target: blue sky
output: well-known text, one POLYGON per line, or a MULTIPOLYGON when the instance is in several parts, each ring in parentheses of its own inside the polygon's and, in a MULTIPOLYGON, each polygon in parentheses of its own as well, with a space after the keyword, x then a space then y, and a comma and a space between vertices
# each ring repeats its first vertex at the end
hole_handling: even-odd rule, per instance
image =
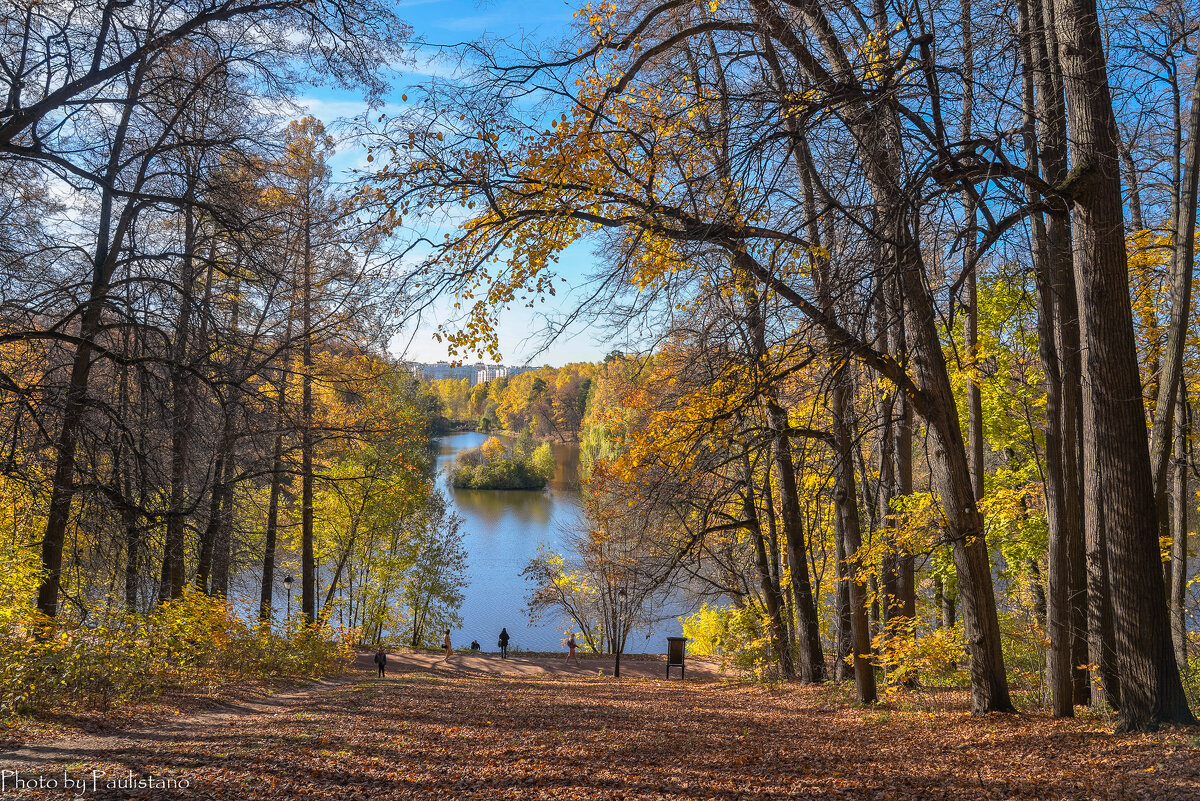
MULTIPOLYGON (((470 0, 401 0, 396 6, 399 16, 413 27, 415 35, 431 45, 416 54, 417 70, 433 73, 448 68, 436 58, 436 45, 448 46, 485 37, 524 36, 539 40, 559 40, 566 31, 578 5, 557 0, 474 2, 470 0)), ((573 293, 561 292, 535 309, 517 308, 502 312, 499 323, 500 345, 505 364, 563 364, 571 361, 597 361, 613 348, 608 342, 596 341, 600 332, 571 330, 539 354, 542 325, 537 315, 572 308, 573 293)), ((449 358, 445 346, 433 340, 432 335, 440 323, 448 321, 449 300, 433 309, 419 328, 406 331, 392 340, 393 353, 418 361, 436 361, 449 358)), ((361 99, 353 93, 313 86, 301 94, 301 105, 328 125, 340 117, 353 117, 364 109, 361 99)), ((575 246, 563 254, 555 272, 568 281, 563 286, 578 287, 590 271, 591 253, 587 246, 575 246)), ((394 101, 384 110, 390 114, 403 113, 399 94, 427 79, 425 75, 405 70, 394 83, 394 101)), ((331 165, 344 174, 356 166, 362 166, 364 154, 357 149, 343 146, 331 165)))

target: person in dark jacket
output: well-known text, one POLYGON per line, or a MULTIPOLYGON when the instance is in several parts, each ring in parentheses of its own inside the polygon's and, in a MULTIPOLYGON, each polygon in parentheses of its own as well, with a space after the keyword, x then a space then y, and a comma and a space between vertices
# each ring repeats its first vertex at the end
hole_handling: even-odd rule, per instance
POLYGON ((374 661, 378 667, 378 677, 385 677, 385 673, 387 660, 386 653, 381 645, 374 657, 374 661))
POLYGON ((507 658, 507 649, 510 638, 505 627, 502 629, 499 635, 498 644, 502 658, 507 658))

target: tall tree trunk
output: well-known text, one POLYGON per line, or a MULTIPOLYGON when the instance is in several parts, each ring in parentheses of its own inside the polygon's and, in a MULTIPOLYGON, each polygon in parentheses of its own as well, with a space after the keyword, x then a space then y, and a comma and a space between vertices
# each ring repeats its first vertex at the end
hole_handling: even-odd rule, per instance
POLYGON ((214 477, 211 489, 207 524, 199 539, 197 568, 193 582, 196 589, 209 594, 209 579, 211 574, 217 529, 219 525, 220 509, 222 499, 221 486, 221 478, 224 468, 224 451, 219 451, 214 466, 214 477))
POLYGON ((312 220, 306 217, 304 232, 301 323, 302 387, 301 416, 301 469, 302 491, 301 544, 302 620, 306 627, 316 622, 316 577, 313 535, 314 518, 313 501, 314 483, 312 365, 313 367, 312 289, 313 273, 312 220))
MULTIPOLYGON (((1001 645, 1000 629, 982 517, 977 507, 966 450, 945 358, 935 323, 937 317, 926 284, 925 268, 917 234, 913 230, 894 187, 902 185, 896 175, 898 154, 879 150, 877 145, 867 155, 864 165, 876 204, 881 208, 886 234, 904 300, 905 327, 912 369, 920 388, 923 405, 922 414, 928 424, 933 480, 939 495, 954 556, 962 615, 969 653, 973 712, 1012 711, 1001 645)), ((873 141, 886 143, 890 137, 864 132, 860 146, 873 141)), ((898 120, 891 118, 883 128, 888 131, 899 130, 898 120)))
MULTIPOLYGON (((914 417, 911 405, 903 393, 898 392, 895 397, 896 423, 893 453, 896 496, 907 497, 913 493, 913 445, 914 417)), ((894 615, 912 622, 916 616, 915 557, 903 540, 894 540, 894 555, 896 562, 896 599, 894 615)), ((907 344, 903 321, 903 298, 900 297, 901 314, 897 325, 891 331, 891 351, 902 366, 907 366, 907 344)), ((914 671, 906 679, 908 686, 917 686, 918 676, 914 671)), ((893 512, 894 518, 898 524, 904 525, 905 521, 893 512)))
MULTIPOLYGON (((260 621, 267 623, 272 617, 275 562, 275 553, 277 546, 278 516, 279 504, 283 474, 282 455, 282 434, 278 432, 274 438, 271 479, 269 492, 268 513, 264 536, 263 555, 260 589, 260 621)), ((281 419, 277 425, 282 423, 281 419)))
POLYGON ((849 432, 848 418, 852 413, 852 399, 848 366, 843 365, 835 379, 832 396, 834 423, 833 432, 836 467, 834 496, 842 543, 841 551, 845 554, 845 563, 842 570, 848 595, 855 681, 857 698, 860 704, 874 703, 877 698, 875 671, 872 663, 870 627, 867 610, 867 590, 858 571, 862 571, 861 556, 862 545, 854 466, 851 455, 852 443, 849 432))
POLYGON ((137 611, 137 584, 141 537, 137 522, 137 512, 130 503, 122 512, 122 523, 125 535, 125 542, 126 556, 124 582, 124 604, 127 611, 132 612, 137 611))
POLYGON ((1075 162, 1070 179, 1074 207, 1073 252, 1084 351, 1084 445, 1103 503, 1121 691, 1118 729, 1123 731, 1151 729, 1163 722, 1193 723, 1171 645, 1159 554, 1157 515, 1130 305, 1117 136, 1095 0, 1053 0, 1075 162))
MULTIPOLYGON (((1061 383, 1059 375, 1050 375, 1051 364, 1057 369, 1057 355, 1052 342, 1041 346, 1043 363, 1047 376, 1046 486, 1049 552, 1048 594, 1043 600, 1050 643, 1047 653, 1047 680, 1050 688, 1052 712, 1057 717, 1073 717, 1074 691, 1072 654, 1074 645, 1071 598, 1071 555, 1068 534, 1064 529, 1064 495, 1062 461, 1061 410, 1061 383)), ((1045 341, 1046 328, 1051 328, 1053 319, 1051 289, 1039 279, 1039 340, 1045 341)))
MULTIPOLYGON (((895 522, 892 506, 896 496, 895 477, 895 399, 900 390, 890 386, 881 392, 876 405, 877 428, 876 451, 878 466, 876 517, 879 522, 878 535, 884 538, 880 568, 878 601, 886 638, 887 634, 886 624, 896 615, 898 604, 898 585, 895 522)), ((876 305, 875 324, 875 346, 880 352, 889 353, 889 332, 900 324, 899 295, 894 280, 885 280, 882 285, 876 305)))
POLYGON ((772 453, 778 485, 782 522, 791 574, 797 624, 797 639, 800 650, 799 678, 804 682, 812 683, 824 681, 824 659, 819 636, 819 621, 808 566, 807 547, 788 432, 787 412, 772 397, 766 400, 767 419, 772 432, 772 453))
POLYGON ((1171 624, 1176 660, 1181 669, 1187 667, 1187 627, 1186 602, 1188 545, 1188 518, 1192 499, 1189 493, 1189 477, 1187 460, 1188 406, 1186 399, 1186 384, 1180 381, 1180 390, 1183 395, 1176 408, 1176 431, 1173 500, 1173 532, 1171 556, 1171 582, 1170 605, 1171 624))
POLYGON ((789 647, 795 642, 795 626, 790 623, 794 618, 792 609, 788 602, 788 595, 781 582, 782 571, 778 529, 771 486, 772 482, 768 481, 762 486, 763 494, 762 508, 767 522, 767 530, 765 536, 768 550, 771 581, 780 591, 785 637, 789 647))
MULTIPOLYGON (((851 661, 854 650, 852 615, 849 587, 851 578, 848 572, 844 527, 840 511, 835 508, 835 551, 836 561, 835 622, 836 638, 834 668, 834 681, 843 682, 852 675, 851 661)), ((836 458, 845 458, 846 454, 839 454, 836 458)))
POLYGON ((779 586, 772 579, 766 545, 754 499, 753 478, 748 457, 744 462, 744 473, 746 477, 746 488, 742 495, 743 512, 746 522, 746 529, 754 544, 756 567, 770 624, 772 643, 778 657, 780 673, 784 679, 791 679, 795 674, 783 612, 782 596, 779 586))
MULTIPOLYGON (((1061 439, 1062 501, 1060 530, 1069 564, 1073 677, 1075 702, 1082 703, 1090 699, 1090 672, 1078 666, 1090 663, 1098 665, 1102 685, 1115 701, 1118 692, 1111 624, 1111 604, 1107 591, 1107 575, 1100 563, 1088 555, 1085 544, 1089 537, 1094 543, 1104 540, 1100 517, 1086 518, 1084 507, 1082 424, 1082 369, 1079 318, 1072 254, 1072 236, 1068 204, 1052 205, 1047 218, 1046 245, 1049 273, 1054 288, 1055 336, 1060 367, 1061 395, 1058 427, 1061 439), (1088 601, 1093 583, 1102 590, 1093 604, 1088 601), (1097 649, 1090 659, 1090 649, 1097 649)), ((1037 82, 1036 110, 1042 132, 1040 139, 1042 176, 1050 185, 1059 185, 1068 175, 1065 92, 1055 31, 1055 10, 1052 0, 1030 0, 1031 62, 1037 82)))
MULTIPOLYGON (((126 610, 132 613, 137 611, 137 587, 140 541, 138 526, 138 510, 133 501, 133 473, 136 467, 136 461, 124 446, 124 437, 119 436, 113 457, 113 482, 115 487, 119 487, 121 502, 121 527, 124 537, 125 554, 123 599, 126 610)), ((131 412, 131 395, 128 364, 120 368, 120 378, 118 384, 118 419, 127 419, 131 412)), ((124 337, 124 349, 126 354, 133 353, 131 330, 124 337)))
MULTIPOLYGON (((915 586, 911 553, 903 552, 898 532, 903 523, 894 507, 898 497, 911 493, 911 465, 912 443, 911 410, 898 388, 892 388, 882 396, 878 405, 879 425, 878 451, 880 463, 878 484, 878 517, 883 526, 880 531, 886 542, 882 561, 880 602, 886 639, 907 637, 904 629, 915 613, 915 586)), ((888 280, 880 294, 876 324, 876 347, 882 352, 889 353, 901 366, 907 363, 902 294, 896 281, 888 280)))
MULTIPOLYGON (((228 599, 232 559, 232 537, 234 505, 234 477, 236 473, 235 449, 236 441, 236 416, 240 407, 231 399, 227 399, 223 408, 223 425, 218 448, 218 467, 215 471, 216 484, 213 490, 219 490, 220 502, 216 510, 216 525, 213 535, 213 557, 211 590, 213 595, 228 599)), ((232 305, 229 328, 231 335, 236 338, 239 333, 241 306, 241 265, 239 257, 233 264, 234 276, 231 288, 232 305)), ((242 367, 237 367, 237 375, 241 375, 242 367)), ((215 243, 214 239, 214 264, 215 260, 215 243)))
MULTIPOLYGON (((284 474, 283 467, 283 432, 285 424, 288 383, 288 370, 281 357, 278 372, 278 383, 275 410, 276 433, 273 440, 271 475, 267 518, 264 537, 262 575, 260 587, 260 620, 267 623, 272 616, 275 562, 280 498, 284 474)), ((289 309, 284 342, 289 342, 291 338, 293 314, 289 309)))
MULTIPOLYGON (((984 492, 984 444, 982 403, 978 371, 978 295, 975 263, 977 250, 977 210, 974 193, 965 191, 962 198, 965 234, 963 256, 963 268, 966 272, 965 289, 967 309, 964 330, 969 379, 967 383, 968 459, 976 500, 982 499, 984 492)), ((962 0, 960 21, 963 39, 962 50, 963 56, 961 140, 965 142, 971 141, 973 120, 973 65, 972 0, 962 0)))
POLYGON ((923 413, 930 431, 929 444, 935 455, 932 472, 947 523, 947 534, 953 548, 964 627, 971 659, 972 709, 975 713, 1012 710, 1001 645, 1001 638, 989 557, 984 535, 983 518, 976 505, 965 449, 944 357, 934 322, 936 317, 925 287, 923 266, 918 243, 904 221, 900 221, 897 241, 902 244, 898 254, 906 301, 906 329, 910 334, 910 354, 919 382, 929 402, 923 413))
POLYGON ((235 471, 235 466, 231 449, 223 457, 219 483, 216 489, 220 497, 220 503, 217 509, 213 539, 213 549, 211 595, 228 598, 231 563, 232 507, 232 477, 235 471))
POLYGON ((101 191, 96 243, 92 259, 92 272, 87 301, 83 305, 78 334, 78 344, 73 358, 59 434, 55 442, 55 463, 41 557, 43 577, 38 590, 37 605, 40 612, 51 619, 57 615, 61 576, 62 554, 74 493, 75 457, 86 409, 89 378, 95 349, 94 342, 101 329, 102 315, 120 250, 139 206, 132 202, 125 204, 114 230, 113 223, 114 184, 120 171, 131 114, 142 85, 146 65, 143 61, 138 66, 128 88, 107 164, 101 191))
POLYGON ((1150 455, 1154 489, 1160 511, 1167 511, 1166 495, 1175 408, 1181 382, 1184 346, 1191 314, 1191 297, 1195 250, 1195 235, 1198 189, 1200 183, 1200 72, 1198 68, 1194 80, 1185 152, 1178 197, 1176 218, 1173 222, 1173 253, 1171 271, 1171 309, 1162 374, 1159 384, 1151 432, 1150 455))
POLYGON ((188 506, 190 453, 196 396, 192 375, 187 365, 190 349, 195 263, 198 233, 194 209, 190 204, 184 209, 184 241, 180 275, 180 300, 171 352, 170 376, 172 391, 170 422, 171 437, 168 509, 165 516, 164 547, 159 592, 160 603, 183 595, 186 571, 185 558, 185 528, 188 506))
MULTIPOLYGON (((1046 657, 1047 679, 1053 713, 1056 717, 1073 717, 1074 687, 1072 669, 1071 582, 1068 534, 1064 527, 1066 512, 1063 462, 1066 455, 1063 440, 1063 391, 1060 367, 1060 346, 1056 324, 1055 279, 1048 233, 1041 212, 1034 212, 1031 218, 1034 272, 1037 288, 1038 332, 1039 352, 1045 376, 1046 397, 1045 472, 1044 490, 1046 502, 1049 550, 1049 597, 1042 600, 1050 642, 1046 657)), ((1038 50, 1033 44, 1032 20, 1041 18, 1030 13, 1030 2, 1020 2, 1019 20, 1024 60, 1022 86, 1025 130, 1024 141, 1026 168, 1032 172, 1039 171, 1034 82, 1035 58, 1038 50)), ((1027 191, 1031 203, 1040 199, 1030 186, 1027 191)), ((1054 215, 1057 228, 1061 229, 1062 212, 1054 215)))

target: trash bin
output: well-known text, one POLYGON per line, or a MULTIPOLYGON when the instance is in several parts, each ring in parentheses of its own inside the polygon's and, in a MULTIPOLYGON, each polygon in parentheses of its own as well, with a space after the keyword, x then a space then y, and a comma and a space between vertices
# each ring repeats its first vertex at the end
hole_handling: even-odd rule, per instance
POLYGON ((685 646, 688 638, 684 637, 668 637, 666 676, 669 681, 671 667, 678 666, 680 669, 681 680, 684 676, 685 646))

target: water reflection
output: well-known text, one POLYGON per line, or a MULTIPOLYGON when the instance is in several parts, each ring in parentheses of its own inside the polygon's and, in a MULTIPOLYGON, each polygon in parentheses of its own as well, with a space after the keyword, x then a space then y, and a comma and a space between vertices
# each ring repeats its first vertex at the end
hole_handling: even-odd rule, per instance
MULTIPOLYGON (((476 433, 458 433, 439 438, 437 463, 439 482, 456 510, 464 519, 464 545, 468 555, 468 577, 470 581, 461 611, 464 625, 451 633, 456 647, 478 640, 486 651, 495 651, 499 629, 506 627, 512 639, 509 647, 543 651, 563 651, 564 624, 530 624, 525 607, 530 587, 520 574, 541 543, 563 554, 571 534, 583 525, 579 484, 579 448, 577 444, 553 444, 558 472, 543 491, 455 489, 448 484, 447 472, 458 452, 481 445, 489 436, 476 433)), ((682 610, 656 610, 666 618, 651 631, 633 632, 628 644, 629 652, 662 651, 665 636, 679 634, 679 624, 672 618, 682 610)))
POLYGON ((476 433, 459 433, 439 438, 437 465, 440 482, 456 510, 464 519, 464 545, 468 554, 468 586, 462 608, 463 626, 451 635, 457 646, 477 638, 486 650, 494 650, 499 629, 506 626, 512 638, 511 646, 531 650, 559 650, 562 646, 563 633, 551 624, 530 624, 525 606, 529 588, 520 573, 535 555, 540 542, 561 552, 568 535, 582 523, 578 485, 578 447, 562 446, 554 448, 559 470, 549 487, 544 491, 454 489, 445 475, 457 452, 482 445, 488 436, 476 433))
POLYGON ((452 489, 454 499, 460 514, 485 521, 491 525, 500 525, 505 518, 511 518, 514 525, 543 527, 549 524, 552 518, 552 504, 548 504, 538 491, 523 491, 460 489, 452 489))

